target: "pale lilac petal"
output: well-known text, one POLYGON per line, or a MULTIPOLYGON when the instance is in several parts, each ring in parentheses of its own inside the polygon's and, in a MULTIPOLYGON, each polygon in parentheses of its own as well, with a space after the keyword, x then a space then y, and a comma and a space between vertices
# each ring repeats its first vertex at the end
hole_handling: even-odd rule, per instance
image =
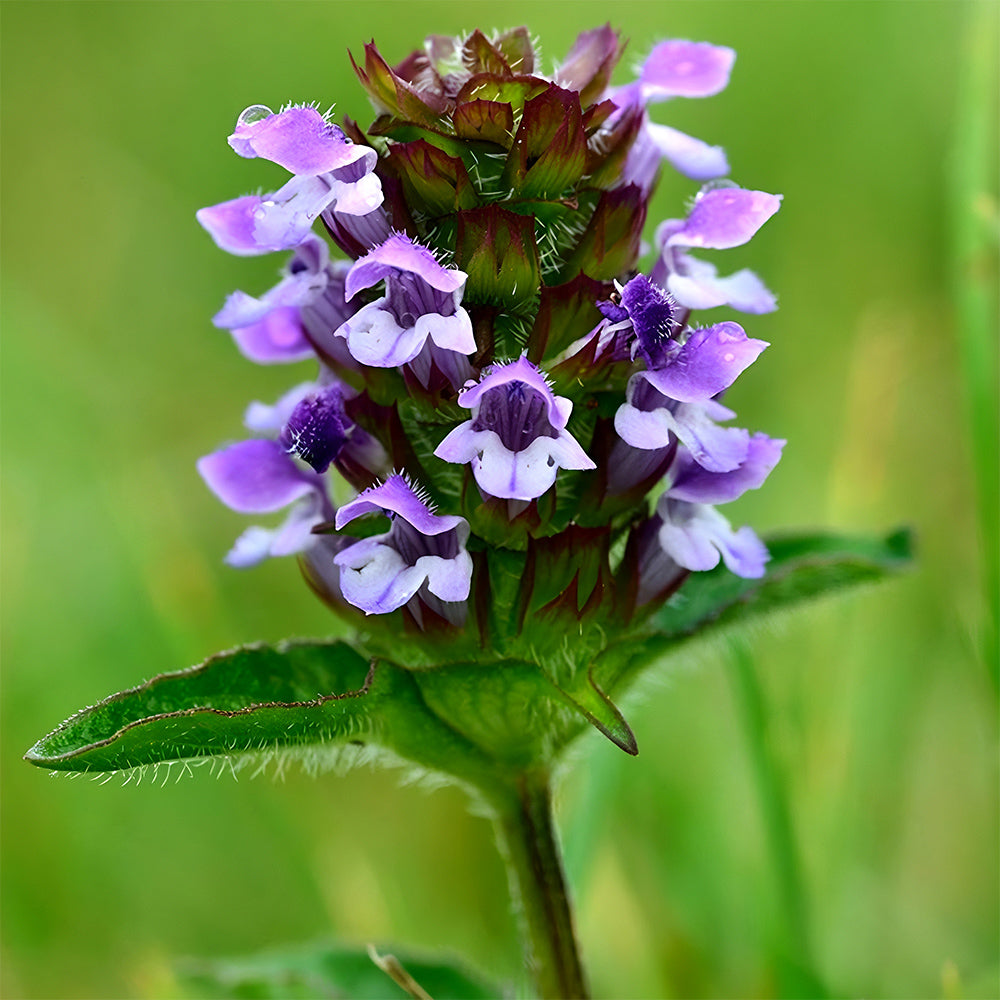
POLYGON ((401 327, 387 307, 388 300, 384 297, 365 306, 338 328, 337 335, 346 338, 351 355, 362 364, 374 367, 395 367, 410 361, 419 354, 427 338, 426 326, 419 331, 416 326, 401 327))
POLYGON ((339 127, 326 121, 316 109, 311 107, 290 107, 274 115, 265 106, 252 106, 242 113, 229 140, 230 145, 239 155, 250 158, 261 157, 277 163, 296 175, 315 175, 332 171, 364 158, 368 170, 373 169, 377 158, 375 150, 351 143, 339 127))
POLYGON ((729 276, 716 279, 715 285, 725 297, 725 304, 739 311, 754 314, 762 314, 774 311, 777 307, 777 302, 773 293, 767 288, 756 274, 748 269, 742 269, 729 276))
POLYGON ((702 191, 697 197, 693 208, 683 226, 667 238, 666 245, 725 249, 745 244, 780 207, 782 196, 734 187, 720 187, 702 191))
POLYGON ((729 172, 729 166, 724 149, 719 146, 713 146, 678 130, 665 125, 648 122, 644 130, 648 136, 648 143, 677 170, 684 175, 695 180, 708 180, 726 176, 729 172))
POLYGON ((681 259, 684 270, 669 273, 666 279, 666 288, 678 304, 692 310, 698 310, 712 308, 727 304, 726 290, 721 286, 715 266, 707 262, 699 261, 684 254, 681 259))
POLYGON ((254 238, 262 245, 276 250, 295 248, 310 235, 311 228, 320 213, 330 205, 339 194, 339 183, 325 176, 294 176, 276 192, 261 199, 254 212, 253 227, 254 238))
POLYGON ((709 472, 697 463, 686 449, 680 448, 670 471, 670 485, 667 492, 671 498, 696 503, 715 504, 733 501, 750 489, 756 489, 760 487, 779 460, 785 441, 771 438, 759 432, 750 438, 746 458, 736 469, 722 473, 709 472))
POLYGON ((749 447, 749 433, 746 429, 721 427, 715 421, 720 418, 720 412, 727 415, 721 419, 731 418, 734 414, 717 404, 704 403, 700 404, 679 404, 672 413, 668 410, 659 411, 672 432, 686 446, 697 463, 711 472, 730 472, 746 460, 749 447))
POLYGON ((349 545, 333 558, 341 570, 340 585, 345 599, 368 614, 391 612, 411 600, 425 584, 434 597, 450 602, 466 600, 471 586, 472 561, 464 546, 470 531, 468 523, 461 516, 437 516, 400 474, 394 474, 382 484, 367 490, 337 512, 336 523, 338 530, 357 517, 370 513, 388 513, 392 519, 389 532, 367 538, 349 545))
POLYGON ((633 447, 646 450, 667 448, 671 443, 675 423, 666 407, 648 411, 641 410, 628 403, 621 405, 615 413, 614 422, 615 431, 622 440, 633 447))
POLYGON ((450 431, 434 451, 435 456, 445 461, 458 464, 466 464, 477 458, 487 446, 487 442, 493 439, 500 440, 494 431, 473 431, 472 420, 467 420, 450 431))
POLYGON ((653 371, 640 373, 643 378, 665 396, 686 403, 704 402, 732 385, 741 372, 754 362, 767 345, 764 341, 748 338, 740 325, 734 322, 723 322, 710 327, 696 329, 667 364, 653 371))
POLYGON ((306 337, 299 308, 288 307, 274 309, 258 322, 246 327, 231 329, 231 334, 240 352, 251 361, 264 365, 291 363, 312 358, 316 355, 312 346, 306 337))
POLYGON ((493 431, 482 432, 483 452, 472 460, 472 470, 478 484, 486 493, 497 497, 530 501, 540 496, 550 488, 555 481, 558 470, 544 439, 538 437, 525 449, 514 452, 507 449, 493 431))
POLYGON ((368 614, 388 613, 401 607, 414 597, 425 583, 434 595, 446 601, 462 601, 468 598, 471 585, 472 561, 465 549, 451 560, 432 555, 420 557, 415 564, 409 565, 395 549, 378 541, 381 535, 352 544, 336 555, 333 560, 341 569, 340 588, 346 600, 368 614))
POLYGON ((317 477, 298 468, 277 442, 269 440, 247 440, 201 458, 196 465, 205 482, 221 501, 234 510, 244 513, 259 513, 275 511, 287 505, 297 498, 320 489, 317 477))
POLYGON ((379 177, 372 172, 350 182, 346 182, 333 178, 329 178, 333 194, 333 212, 341 215, 363 217, 371 215, 383 204, 384 196, 379 177))
POLYGON ((720 559, 720 550, 713 544, 711 530, 706 530, 705 519, 690 518, 690 520, 664 521, 658 532, 658 540, 663 551, 679 565, 693 571, 706 571, 715 567, 720 559))
POLYGON ((225 563, 236 568, 249 568, 259 564, 271 555, 271 544, 277 531, 259 526, 250 526, 236 540, 231 549, 224 558, 225 563))
POLYGON ((477 347, 470 317, 464 308, 458 307, 453 315, 443 316, 439 314, 429 313, 418 318, 415 326, 416 332, 433 341, 437 347, 464 355, 475 354, 477 347))
POLYGON ((747 578, 763 577, 769 556, 764 545, 749 526, 734 532, 728 521, 711 506, 670 499, 664 495, 657 504, 657 511, 663 522, 659 530, 658 537, 663 550, 680 565, 695 571, 711 569, 718 564, 720 554, 728 569, 737 575, 747 578))
POLYGON ((472 558, 463 547, 456 556, 450 559, 433 556, 422 556, 414 566, 415 570, 424 575, 429 591, 440 599, 447 602, 458 602, 467 600, 470 592, 473 566, 472 558))
POLYGON ((735 51, 727 47, 673 39, 656 45, 643 65, 638 80, 645 100, 661 100, 675 96, 702 97, 714 95, 727 86, 736 55, 735 51))
POLYGON ((221 249, 233 254, 243 256, 259 255, 279 248, 261 243, 256 234, 257 214, 264 200, 261 196, 248 195, 201 209, 196 214, 197 220, 221 249))
POLYGON ((330 511, 325 499, 317 492, 293 505, 282 525, 275 531, 270 548, 270 555, 276 557, 297 554, 314 545, 318 537, 312 530, 315 526, 328 520, 330 511))

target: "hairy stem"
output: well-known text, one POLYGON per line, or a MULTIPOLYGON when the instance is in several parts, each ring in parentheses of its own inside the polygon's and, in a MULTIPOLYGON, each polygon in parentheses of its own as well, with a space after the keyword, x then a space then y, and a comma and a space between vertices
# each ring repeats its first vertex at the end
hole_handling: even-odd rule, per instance
POLYGON ((544 1000, 585 1000, 588 994, 574 932, 572 915, 566 889, 561 858, 553 824, 549 775, 547 771, 531 771, 519 775, 509 795, 502 800, 494 799, 497 840, 508 870, 512 896, 521 918, 527 965, 533 976, 538 994, 544 1000))

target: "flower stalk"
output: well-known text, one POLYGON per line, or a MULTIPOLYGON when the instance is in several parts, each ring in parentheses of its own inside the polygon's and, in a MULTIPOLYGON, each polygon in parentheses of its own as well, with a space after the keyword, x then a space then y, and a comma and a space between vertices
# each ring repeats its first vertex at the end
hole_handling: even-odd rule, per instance
POLYGON ((507 868, 511 892, 521 924, 525 950, 526 965, 532 975, 538 996, 544 1000, 585 1000, 589 995, 575 934, 573 917, 553 817, 549 771, 539 769, 522 772, 507 797, 493 799, 494 819, 498 844, 507 868))

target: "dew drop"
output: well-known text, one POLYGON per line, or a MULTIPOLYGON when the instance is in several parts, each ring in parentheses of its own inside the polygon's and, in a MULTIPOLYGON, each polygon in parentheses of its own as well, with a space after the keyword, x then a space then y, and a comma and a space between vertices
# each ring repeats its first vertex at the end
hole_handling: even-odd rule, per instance
POLYGON ((253 105, 245 109, 239 116, 236 125, 237 128, 249 126, 268 117, 270 117, 273 113, 270 108, 264 105, 253 105))

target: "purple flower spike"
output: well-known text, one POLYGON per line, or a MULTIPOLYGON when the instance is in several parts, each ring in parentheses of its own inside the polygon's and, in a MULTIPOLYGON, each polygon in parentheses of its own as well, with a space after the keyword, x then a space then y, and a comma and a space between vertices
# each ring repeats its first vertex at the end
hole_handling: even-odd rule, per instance
POLYGON ((769 558, 766 548, 751 528, 745 526, 734 532, 727 520, 709 505, 673 499, 664 494, 657 503, 657 515, 662 522, 659 526, 658 539, 663 551, 679 565, 690 570, 701 571, 715 568, 721 557, 730 571, 743 578, 761 578, 765 572, 765 565, 769 558))
POLYGON ((528 501, 539 497, 552 486, 560 468, 583 470, 597 467, 565 428, 572 409, 569 398, 555 396, 541 371, 523 356, 512 363, 491 367, 477 384, 467 386, 460 395, 458 403, 472 410, 472 418, 452 430, 435 450, 436 456, 450 462, 471 464, 476 481, 484 492, 495 497, 528 501))
POLYGON ((648 101, 664 100, 673 97, 705 97, 717 94, 727 86, 736 54, 734 50, 721 46, 673 39, 656 45, 643 65, 638 82, 644 99, 648 101))
POLYGON ((333 557, 340 570, 340 587, 346 600, 367 614, 391 612, 406 604, 425 587, 430 594, 444 602, 462 602, 469 597, 473 561, 464 547, 470 531, 467 520, 455 515, 437 516, 402 475, 390 476, 382 485, 368 489, 338 511, 335 522, 338 530, 356 518, 368 513, 387 514, 392 522, 389 532, 354 542, 333 557))
POLYGON ((395 367, 413 360, 421 351, 428 337, 440 348, 464 355, 474 354, 476 347, 470 317, 460 305, 467 276, 463 271, 443 267, 428 249, 401 233, 396 233, 356 262, 347 275, 345 294, 348 301, 359 292, 385 280, 386 293, 383 297, 363 307, 337 330, 337 336, 345 337, 352 356, 361 363, 375 367, 395 367))
POLYGON ((262 157, 278 164, 295 175, 312 176, 336 171, 362 159, 366 161, 366 173, 374 168, 377 157, 375 150, 349 142, 340 128, 326 120, 315 108, 307 106, 292 106, 276 114, 264 105, 246 108, 239 117, 233 133, 228 140, 231 147, 241 156, 248 158, 262 157))
POLYGON ((785 440, 771 438, 759 432, 750 438, 746 459, 736 469, 722 473, 709 472, 697 463, 686 448, 679 448, 669 476, 671 484, 666 493, 670 498, 694 503, 711 504, 726 503, 736 499, 748 490, 759 488, 780 459, 785 440))

